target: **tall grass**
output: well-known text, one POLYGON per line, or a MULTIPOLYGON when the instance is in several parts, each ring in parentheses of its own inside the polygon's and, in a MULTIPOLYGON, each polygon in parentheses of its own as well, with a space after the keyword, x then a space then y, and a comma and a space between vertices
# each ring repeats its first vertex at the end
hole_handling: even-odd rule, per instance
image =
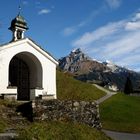
POLYGON ((38 140, 111 140, 105 134, 93 128, 91 128, 85 125, 69 122, 61 122, 55 121, 57 122, 48 122, 34 123, 29 126, 25 129, 20 131, 20 135, 18 139, 19 140, 33 140, 31 139, 38 140))

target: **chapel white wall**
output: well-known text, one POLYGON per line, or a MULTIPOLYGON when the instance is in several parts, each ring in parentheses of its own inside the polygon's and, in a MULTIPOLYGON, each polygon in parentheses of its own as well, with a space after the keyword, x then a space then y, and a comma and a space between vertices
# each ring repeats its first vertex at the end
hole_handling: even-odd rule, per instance
MULTIPOLYGON (((32 45, 28 43, 23 40, 24 41, 19 41, 12 43, 9 44, 9 45, 1 47, 0 50, 0 85, 0 94, 2 93, 6 93, 10 92, 10 89, 7 89, 9 78, 9 64, 11 60, 16 54, 24 52, 28 52, 36 56, 37 58, 40 62, 42 66, 43 78, 42 84, 43 88, 43 90, 42 94, 47 93, 47 95, 54 95, 55 99, 56 97, 56 64, 54 63, 40 52, 35 48, 31 46, 32 45)), ((13 91, 14 92, 17 90, 13 91)))

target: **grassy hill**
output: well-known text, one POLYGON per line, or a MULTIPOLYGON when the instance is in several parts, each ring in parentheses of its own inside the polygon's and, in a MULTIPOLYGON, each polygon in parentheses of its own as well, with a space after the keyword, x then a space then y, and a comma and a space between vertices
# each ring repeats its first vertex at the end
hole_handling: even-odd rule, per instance
POLYGON ((94 86, 90 84, 86 83, 76 80, 70 75, 68 73, 64 73, 59 71, 57 71, 57 93, 58 99, 62 100, 69 99, 77 100, 92 101, 98 99, 106 94, 106 93, 98 89, 94 86))
POLYGON ((126 95, 122 93, 118 93, 107 100, 100 105, 100 111, 101 121, 104 129, 108 129, 111 130, 127 132, 140 133, 140 97, 135 97, 126 95))
MULTIPOLYGON (((100 111, 101 121, 104 129, 107 129, 117 131, 127 132, 136 133, 140 133, 140 103, 140 97, 135 97, 126 95, 122 93, 120 93, 113 96, 107 100, 103 102, 100 106, 100 111)), ((59 71, 57 71, 57 86, 58 98, 61 99, 68 99, 85 100, 89 101, 90 100, 94 100, 100 98, 100 97, 105 95, 106 94, 102 92, 92 85, 78 81, 72 78, 72 76, 66 73, 65 74, 59 71)))

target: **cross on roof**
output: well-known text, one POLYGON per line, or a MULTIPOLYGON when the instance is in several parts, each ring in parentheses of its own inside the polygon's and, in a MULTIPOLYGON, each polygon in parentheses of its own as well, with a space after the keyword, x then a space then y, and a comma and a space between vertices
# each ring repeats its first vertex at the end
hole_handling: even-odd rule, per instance
POLYGON ((19 12, 18 15, 20 15, 22 9, 20 5, 19 4, 18 10, 19 8, 19 12))

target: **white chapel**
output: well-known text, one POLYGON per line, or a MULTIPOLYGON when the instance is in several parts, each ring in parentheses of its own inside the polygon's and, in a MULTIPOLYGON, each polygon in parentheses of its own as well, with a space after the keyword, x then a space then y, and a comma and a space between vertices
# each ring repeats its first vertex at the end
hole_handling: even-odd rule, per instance
POLYGON ((24 37, 24 32, 28 29, 27 24, 24 18, 19 14, 12 21, 9 29, 11 30, 13 34, 12 41, 6 44, 2 45, 0 45, 0 97, 5 99, 6 98, 7 98, 26 101, 27 100, 34 100, 35 98, 50 99, 55 99, 57 98, 56 93, 56 68, 58 64, 58 61, 54 58, 47 52, 45 51, 33 41, 31 39, 27 38, 24 37))

